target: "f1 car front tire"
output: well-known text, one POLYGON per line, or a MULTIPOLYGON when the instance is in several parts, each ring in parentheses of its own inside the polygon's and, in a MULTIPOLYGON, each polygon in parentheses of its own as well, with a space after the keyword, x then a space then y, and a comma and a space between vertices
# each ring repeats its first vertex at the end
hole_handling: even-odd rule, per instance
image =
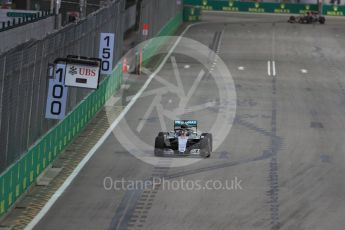
POLYGON ((205 137, 201 140, 201 147, 200 145, 202 156, 205 158, 209 158, 211 156, 212 150, 212 141, 213 137, 212 139, 212 134, 208 133, 204 133, 201 135, 205 137))
POLYGON ((164 133, 160 132, 158 136, 156 137, 155 142, 154 155, 157 156, 161 156, 163 155, 164 147, 165 149, 164 138, 164 133))

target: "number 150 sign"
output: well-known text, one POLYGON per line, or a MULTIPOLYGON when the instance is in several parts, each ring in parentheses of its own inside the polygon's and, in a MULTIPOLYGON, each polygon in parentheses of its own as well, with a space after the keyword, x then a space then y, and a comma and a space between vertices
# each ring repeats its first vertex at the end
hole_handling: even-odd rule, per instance
POLYGON ((112 72, 113 61, 114 45, 114 34, 112 33, 101 33, 100 38, 100 42, 99 57, 102 61, 101 70, 101 74, 103 74, 110 75, 112 72))

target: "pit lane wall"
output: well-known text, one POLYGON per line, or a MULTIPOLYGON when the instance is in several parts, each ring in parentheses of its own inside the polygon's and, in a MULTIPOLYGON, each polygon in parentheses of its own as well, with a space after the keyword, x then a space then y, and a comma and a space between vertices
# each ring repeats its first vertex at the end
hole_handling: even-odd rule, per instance
MULTIPOLYGON (((60 122, 44 136, 36 142, 34 146, 15 163, 6 170, 0 177, 0 217, 3 217, 6 212, 13 206, 17 199, 33 185, 38 176, 58 157, 78 135, 92 119, 103 106, 109 97, 115 93, 120 88, 122 81, 122 64, 118 64, 114 69, 112 75, 106 77, 100 84, 99 88, 90 94, 77 105, 75 109, 67 115, 65 119, 60 122)), ((179 12, 168 21, 155 36, 166 36, 174 33, 182 22, 182 12, 179 12)), ((150 44, 143 51, 143 55, 149 58, 153 56, 162 44, 150 44)))
MULTIPOLYGON (((279 3, 257 2, 243 2, 231 0, 185 0, 184 3, 186 5, 198 6, 203 10, 209 10, 222 11, 237 12, 260 13, 298 14, 302 14, 308 11, 318 11, 318 4, 301 4, 279 3)), ((324 5, 322 10, 324 15, 331 16, 345 16, 345 6, 331 5, 324 5)))

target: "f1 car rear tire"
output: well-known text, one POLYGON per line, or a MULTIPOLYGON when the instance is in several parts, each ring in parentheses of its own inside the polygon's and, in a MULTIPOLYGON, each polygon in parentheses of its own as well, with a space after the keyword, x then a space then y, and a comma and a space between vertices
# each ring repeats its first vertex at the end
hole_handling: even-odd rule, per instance
POLYGON ((212 153, 213 149, 213 138, 212 134, 208 134, 210 143, 210 153, 212 153))
POLYGON ((201 153, 204 158, 209 158, 211 156, 212 150, 212 134, 206 133, 204 133, 201 135, 205 137, 201 140, 201 153))
POLYGON ((295 16, 290 16, 289 20, 288 21, 289 23, 293 23, 297 21, 296 20, 295 16))
POLYGON ((321 16, 319 18, 319 23, 321 24, 325 24, 325 17, 321 16))
POLYGON ((156 137, 155 142, 154 155, 157 156, 161 156, 163 155, 164 147, 165 149, 164 138, 164 133, 163 135, 159 135, 162 133, 158 133, 160 134, 156 137))
POLYGON ((314 18, 312 16, 308 16, 310 17, 307 17, 307 22, 308 24, 312 24, 314 22, 314 18))

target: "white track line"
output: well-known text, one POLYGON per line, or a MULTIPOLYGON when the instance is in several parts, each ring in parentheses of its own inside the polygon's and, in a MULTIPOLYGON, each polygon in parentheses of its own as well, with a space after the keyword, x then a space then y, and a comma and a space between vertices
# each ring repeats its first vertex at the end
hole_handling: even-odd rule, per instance
POLYGON ((108 137, 112 132, 113 130, 123 118, 148 86, 152 80, 156 75, 162 68, 167 61, 169 57, 172 53, 181 40, 184 34, 194 25, 198 24, 197 22, 196 24, 192 24, 186 27, 167 54, 161 63, 158 67, 150 76, 143 86, 133 98, 120 114, 111 125, 104 134, 93 147, 78 165, 71 174, 60 187, 53 195, 44 206, 41 210, 29 224, 24 228, 27 230, 33 229, 46 214, 57 200, 64 192, 68 186, 69 186, 79 173, 82 169, 108 137))
POLYGON ((186 108, 187 105, 198 86, 202 79, 205 74, 205 71, 203 70, 201 70, 196 79, 193 83, 186 96, 182 98, 181 99, 179 103, 179 108, 186 108))
POLYGON ((301 69, 301 73, 305 73, 304 74, 308 73, 308 70, 306 69, 301 69))
POLYGON ((268 61, 267 64, 267 66, 268 70, 267 68, 268 74, 268 76, 271 76, 271 67, 270 63, 272 62, 268 61))
MULTIPOLYGON (((152 112, 156 107, 159 103, 161 99, 161 94, 160 96, 159 94, 155 96, 150 105, 146 111, 144 115, 138 125, 136 130, 137 130, 138 133, 140 133, 144 126, 148 118, 152 112)), ((165 131, 167 130, 162 129, 165 131)))
POLYGON ((276 68, 275 61, 272 61, 272 68, 273 76, 276 76, 276 68))

